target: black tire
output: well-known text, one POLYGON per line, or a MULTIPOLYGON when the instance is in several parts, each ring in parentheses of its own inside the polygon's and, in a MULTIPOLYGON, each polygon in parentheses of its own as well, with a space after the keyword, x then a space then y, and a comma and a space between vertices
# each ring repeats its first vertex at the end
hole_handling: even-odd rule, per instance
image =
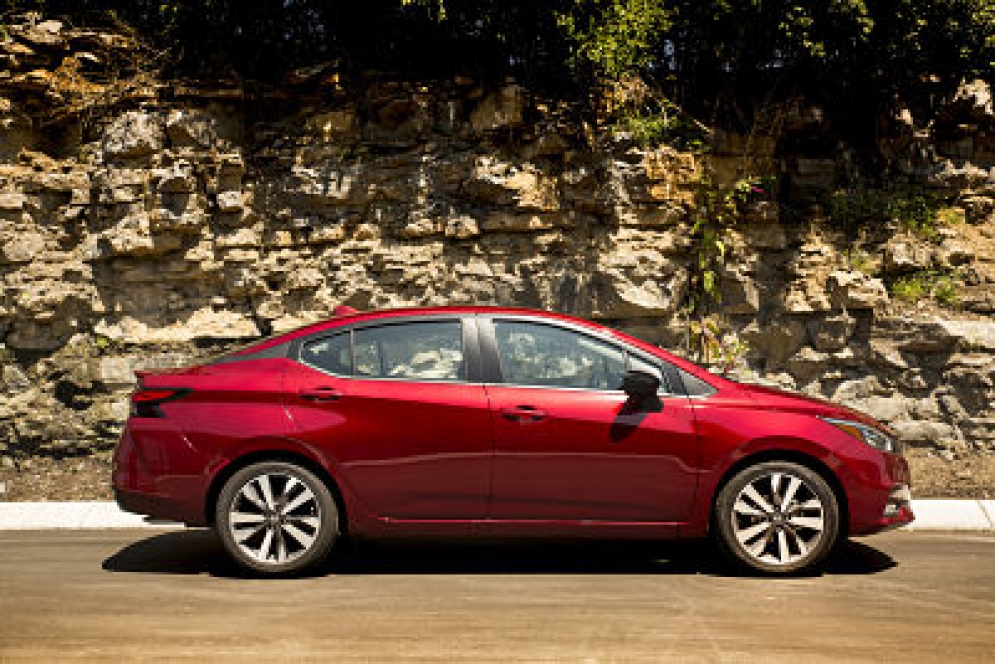
POLYGON ((730 479, 720 491, 713 505, 713 534, 722 553, 738 568, 769 575, 791 575, 816 571, 835 546, 840 532, 840 515, 837 497, 828 482, 816 471, 797 463, 781 461, 769 461, 745 468, 730 479), (790 484, 795 486, 790 503, 783 504, 790 484), (762 503, 745 493, 749 487, 759 495, 762 503), (814 507, 816 499, 820 507, 814 507), (801 481, 797 486, 794 479, 801 481))
POLYGON ((323 562, 339 537, 339 517, 335 499, 325 482, 306 468, 285 461, 266 461, 247 466, 230 477, 220 492, 215 508, 215 529, 229 555, 241 566, 255 573, 279 576, 297 574, 323 562), (305 500, 298 507, 293 506, 299 500, 305 500), (263 482, 271 495, 267 498, 263 482), (258 554, 252 555, 253 548, 258 548, 258 554), (289 506, 286 516, 280 513, 289 506))

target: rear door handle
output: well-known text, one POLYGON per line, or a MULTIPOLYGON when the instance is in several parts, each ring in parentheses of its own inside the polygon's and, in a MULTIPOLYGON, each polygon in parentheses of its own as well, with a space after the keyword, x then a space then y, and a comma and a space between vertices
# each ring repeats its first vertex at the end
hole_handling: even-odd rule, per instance
POLYGON ((311 388, 302 388, 298 393, 301 398, 312 401, 321 402, 334 401, 339 399, 343 395, 340 391, 332 387, 322 386, 311 388))
POLYGON ((505 407, 500 410, 501 415, 506 419, 522 423, 528 423, 540 421, 546 417, 546 412, 531 405, 520 405, 513 407, 505 407))

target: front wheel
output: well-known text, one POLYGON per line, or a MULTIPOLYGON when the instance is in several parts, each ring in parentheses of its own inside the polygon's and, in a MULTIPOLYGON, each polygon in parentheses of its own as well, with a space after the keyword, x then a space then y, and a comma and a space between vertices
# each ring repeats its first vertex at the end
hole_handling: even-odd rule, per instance
POLYGON ((216 529, 228 553, 242 566, 262 574, 293 574, 317 564, 327 556, 338 536, 338 513, 334 499, 325 483, 308 470, 292 463, 273 461, 253 464, 237 472, 225 483, 217 501, 215 517, 216 529))
POLYGON ((809 571, 817 567, 832 550, 840 531, 839 509, 835 494, 824 478, 810 468, 791 462, 771 461, 743 469, 722 488, 714 504, 714 523, 719 546, 734 563, 766 574, 789 574, 809 571))

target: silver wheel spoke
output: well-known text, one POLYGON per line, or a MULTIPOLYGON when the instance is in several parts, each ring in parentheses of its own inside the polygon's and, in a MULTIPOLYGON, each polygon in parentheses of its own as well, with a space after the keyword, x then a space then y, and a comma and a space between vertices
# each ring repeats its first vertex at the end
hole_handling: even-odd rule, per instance
POLYGON ((776 497, 779 492, 780 483, 781 479, 781 474, 775 473, 771 475, 771 481, 770 481, 772 492, 776 499, 776 497))
POLYGON ((769 544, 771 537, 771 527, 767 524, 762 524, 768 527, 764 535, 753 544, 748 546, 748 550, 750 554, 756 557, 759 557, 769 544))
POLYGON ((314 499, 314 494, 309 489, 305 488, 296 498, 285 506, 280 512, 285 515, 290 513, 302 505, 314 499))
POLYGON ((743 500, 738 500, 735 504, 733 508, 735 512, 752 516, 763 516, 766 514, 761 510, 751 506, 743 500))
POLYGON ((269 552, 273 539, 273 533, 272 529, 267 529, 257 554, 258 559, 265 562, 269 556, 269 552))
POLYGON ((780 562, 783 564, 790 562, 790 552, 788 546, 786 534, 784 530, 779 530, 777 534, 778 546, 778 554, 780 562))
POLYGON ((286 523, 283 527, 285 532, 287 533, 306 549, 314 542, 316 536, 309 535, 290 523, 286 523))
POLYGON ((241 491, 241 495, 261 509, 266 510, 267 506, 265 502, 251 484, 247 484, 241 491))
POLYGON ((798 505, 799 508, 804 509, 822 509, 822 503, 818 498, 814 498, 803 502, 798 505))
POLYGON ((289 501, 295 487, 299 484, 302 484, 295 478, 291 477, 288 480, 283 489, 280 499, 284 504, 289 501))
POLYGON ((253 524, 251 525, 261 524, 265 521, 265 517, 260 514, 255 514, 240 512, 231 512, 230 519, 231 523, 236 525, 253 524))
POLYGON ((272 492, 272 488, 269 475, 261 475, 257 480, 262 492, 265 502, 267 508, 271 510, 275 509, 275 503, 272 492))
POLYGON ((799 550, 801 556, 807 555, 809 549, 805 542, 798 534, 793 528, 790 531, 799 550))
POLYGON ((824 525, 822 517, 793 517, 789 519, 789 523, 794 526, 799 527, 806 528, 819 531, 823 530, 824 525))
POLYGON ((313 529, 317 529, 320 523, 319 517, 307 516, 296 516, 292 515, 287 518, 287 522, 292 523, 303 524, 308 526, 313 529))
POLYGON ((798 489, 802 484, 801 480, 795 477, 791 477, 787 488, 782 498, 780 506, 782 510, 786 509, 791 503, 798 489))
POLYGON ((239 544, 243 544, 248 540, 258 533, 264 526, 262 525, 257 526, 238 531, 236 534, 236 539, 239 544))
POLYGON ((769 528, 769 524, 766 521, 741 530, 736 535, 741 543, 745 544, 754 538, 759 534, 764 532, 769 528))
POLYGON ((284 562, 288 557, 286 542, 282 530, 278 529, 276 533, 277 551, 276 556, 278 562, 284 562))
POLYGON ((743 493, 752 500, 757 505, 766 512, 773 512, 774 510, 773 506, 757 492, 753 485, 751 484, 744 489, 743 493))

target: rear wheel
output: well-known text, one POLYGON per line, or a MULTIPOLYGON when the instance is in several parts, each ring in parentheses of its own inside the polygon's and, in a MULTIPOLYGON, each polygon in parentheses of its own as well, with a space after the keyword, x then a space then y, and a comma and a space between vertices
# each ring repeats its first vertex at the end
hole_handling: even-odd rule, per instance
POLYGON ((267 574, 289 574, 299 572, 320 562, 327 556, 338 536, 338 513, 334 499, 325 483, 308 470, 288 462, 273 461, 253 464, 237 472, 226 482, 219 495, 215 516, 216 529, 227 551, 241 565, 256 572, 267 574))
POLYGON ((823 477, 811 469, 796 463, 774 461, 757 464, 738 473, 721 490, 714 504, 714 521, 717 539, 722 550, 733 562, 753 570, 771 574, 789 574, 810 571, 819 565, 833 548, 840 530, 838 505, 834 492, 823 477))

